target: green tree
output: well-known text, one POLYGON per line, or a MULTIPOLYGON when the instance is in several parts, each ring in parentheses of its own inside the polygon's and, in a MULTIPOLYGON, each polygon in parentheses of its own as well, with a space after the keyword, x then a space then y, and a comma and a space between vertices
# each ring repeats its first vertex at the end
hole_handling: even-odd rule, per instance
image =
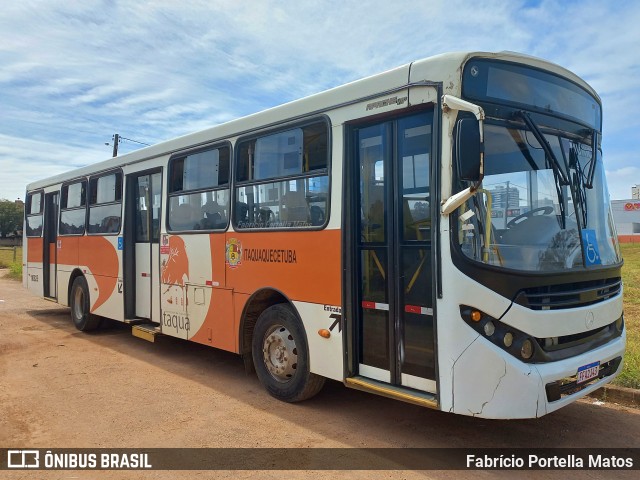
POLYGON ((7 200, 2 199, 0 202, 0 236, 5 239, 8 234, 12 234, 17 231, 22 229, 23 211, 24 208, 22 204, 17 203, 7 200))

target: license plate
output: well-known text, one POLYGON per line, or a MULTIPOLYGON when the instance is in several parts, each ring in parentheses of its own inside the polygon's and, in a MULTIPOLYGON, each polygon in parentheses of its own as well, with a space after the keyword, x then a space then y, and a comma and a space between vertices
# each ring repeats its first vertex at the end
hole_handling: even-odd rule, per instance
POLYGON ((600 361, 579 367, 577 374, 577 379, 576 383, 580 384, 592 379, 598 377, 600 368, 600 361))

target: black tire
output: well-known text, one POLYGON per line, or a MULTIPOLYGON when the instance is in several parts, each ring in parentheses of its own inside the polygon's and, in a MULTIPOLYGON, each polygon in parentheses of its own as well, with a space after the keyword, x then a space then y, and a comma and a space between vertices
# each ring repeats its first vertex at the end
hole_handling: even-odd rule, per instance
POLYGON ((286 402, 297 402, 305 400, 314 396, 321 390, 325 382, 325 378, 310 372, 309 363, 308 345, 304 327, 293 309, 288 304, 277 304, 266 309, 259 317, 254 330, 252 342, 252 352, 254 364, 258 377, 265 388, 273 397, 286 402))
POLYGON ((71 317, 74 324, 78 330, 86 332, 96 330, 100 323, 100 318, 90 313, 90 299, 88 286, 86 280, 83 276, 79 276, 74 281, 71 288, 70 299, 71 317))

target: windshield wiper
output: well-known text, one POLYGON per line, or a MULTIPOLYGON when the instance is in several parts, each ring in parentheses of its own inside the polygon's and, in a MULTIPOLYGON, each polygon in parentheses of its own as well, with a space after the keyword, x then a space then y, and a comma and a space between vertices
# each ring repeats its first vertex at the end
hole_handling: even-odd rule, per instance
POLYGON ((529 113, 524 111, 520 111, 515 114, 523 119, 523 120, 541 146, 547 157, 549 159, 555 174, 559 177, 561 185, 565 186, 570 184, 570 183, 558 160, 546 139, 540 129, 531 118, 529 113))
POLYGON ((540 129, 531 118, 529 113, 524 111, 519 111, 515 114, 520 117, 525 123, 536 139, 541 146, 552 168, 555 180, 557 194, 560 213, 560 221, 562 230, 566 228, 566 216, 564 196, 562 187, 570 184, 568 179, 552 149, 540 129))
MULTIPOLYGON (((569 156, 568 171, 573 168, 575 171, 570 177, 572 181, 570 186, 572 197, 580 215, 577 216, 578 224, 581 228, 586 228, 588 220, 586 194, 584 190, 586 188, 584 172, 580 163, 577 151, 577 145, 572 141, 572 145, 569 149, 569 156)), ((565 147, 561 139, 560 142, 560 147, 565 163, 567 165, 565 147)))
POLYGON ((595 174, 595 169, 598 156, 597 154, 598 150, 598 132, 594 129, 592 133, 592 156, 590 164, 586 183, 585 184, 585 188, 589 189, 593 189, 593 182, 595 174))

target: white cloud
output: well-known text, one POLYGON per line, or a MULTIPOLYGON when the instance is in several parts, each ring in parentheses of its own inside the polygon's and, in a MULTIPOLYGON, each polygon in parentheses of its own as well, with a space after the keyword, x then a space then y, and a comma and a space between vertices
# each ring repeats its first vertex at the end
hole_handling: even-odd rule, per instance
POLYGON ((10 199, 23 198, 27 183, 49 176, 58 174, 93 163, 104 158, 104 154, 93 149, 87 149, 68 145, 63 148, 54 142, 32 140, 0 134, 0 182, 0 199, 10 199))
MULTIPOLYGON (((0 118, 0 166, 12 172, 0 178, 0 196, 22 196, 25 184, 65 165, 107 158, 110 152, 103 144, 116 132, 149 144, 267 108, 429 55, 456 50, 513 50, 536 55, 563 65, 585 78, 600 92, 604 103, 604 143, 610 179, 621 186, 625 176, 616 174, 633 165, 638 145, 640 91, 638 87, 640 31, 636 27, 640 19, 640 3, 628 1, 611 3, 593 0, 560 2, 545 0, 539 2, 491 0, 476 2, 458 0, 419 2, 403 1, 319 2, 302 0, 285 4, 274 0, 253 2, 205 1, 98 1, 51 2, 44 0, 24 0, 5 4, 0 19, 0 86, 3 114, 0 118)), ((626 171, 629 184, 640 182, 637 171, 626 171)))
POLYGON ((631 198, 631 187, 640 184, 640 167, 633 166, 629 166, 614 170, 607 170, 606 173, 607 179, 609 186, 610 195, 612 199, 627 199, 631 198))

